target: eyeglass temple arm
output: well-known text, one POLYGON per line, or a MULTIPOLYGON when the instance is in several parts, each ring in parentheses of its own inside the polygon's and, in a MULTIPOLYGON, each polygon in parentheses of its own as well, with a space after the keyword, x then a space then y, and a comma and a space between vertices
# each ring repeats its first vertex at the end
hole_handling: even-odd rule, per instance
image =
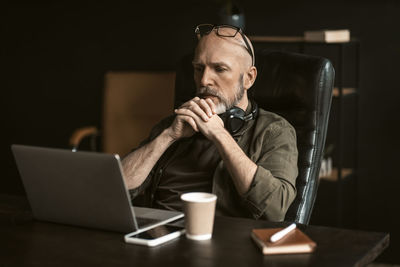
POLYGON ((252 58, 252 65, 254 65, 254 54, 248 41, 247 40, 246 36, 240 31, 239 32, 241 35, 246 45, 246 47, 252 58))

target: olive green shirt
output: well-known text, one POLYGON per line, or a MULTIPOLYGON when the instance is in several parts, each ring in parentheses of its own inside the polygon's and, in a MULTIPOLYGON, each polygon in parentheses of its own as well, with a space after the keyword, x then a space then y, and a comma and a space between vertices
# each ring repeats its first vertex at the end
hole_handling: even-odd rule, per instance
MULTIPOLYGON (((295 182, 298 173, 297 164, 297 155, 296 134, 294 129, 285 119, 278 115, 264 110, 260 108, 256 119, 248 121, 239 132, 232 136, 249 158, 258 166, 248 193, 240 196, 234 185, 231 177, 222 160, 218 163, 213 175, 212 192, 218 196, 217 201, 216 214, 228 216, 244 217, 274 221, 283 221, 287 210, 294 199, 296 194, 295 182)), ((179 143, 173 143, 158 161, 142 185, 130 191, 133 198, 139 195, 144 197, 145 205, 151 207, 154 203, 154 196, 168 158, 179 150, 179 143)), ((144 141, 141 145, 148 143, 159 135, 163 130, 171 125, 174 115, 162 121, 154 127, 148 139, 144 141)))

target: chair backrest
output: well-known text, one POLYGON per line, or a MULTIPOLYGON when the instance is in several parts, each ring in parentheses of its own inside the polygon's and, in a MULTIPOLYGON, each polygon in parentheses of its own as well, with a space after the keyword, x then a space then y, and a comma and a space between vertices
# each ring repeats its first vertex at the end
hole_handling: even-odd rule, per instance
MULTIPOLYGON (((297 195, 287 212, 285 220, 308 224, 316 197, 319 180, 319 173, 327 131, 334 79, 334 69, 330 61, 322 57, 286 52, 264 50, 257 53, 256 58, 256 66, 258 70, 258 74, 255 84, 249 92, 261 108, 277 113, 287 119, 296 129, 298 150, 299 151, 298 164, 299 174, 296 181, 297 195)), ((188 55, 183 59, 182 63, 178 69, 175 90, 175 107, 189 99, 195 94, 195 88, 193 80, 193 70, 190 63, 192 55, 188 55)))
POLYGON ((104 89, 103 120, 102 131, 102 141, 103 151, 107 153, 116 153, 123 156, 147 137, 152 127, 163 118, 171 114, 173 108, 174 90, 175 72, 163 71, 146 72, 144 71, 112 71, 105 74, 104 89))

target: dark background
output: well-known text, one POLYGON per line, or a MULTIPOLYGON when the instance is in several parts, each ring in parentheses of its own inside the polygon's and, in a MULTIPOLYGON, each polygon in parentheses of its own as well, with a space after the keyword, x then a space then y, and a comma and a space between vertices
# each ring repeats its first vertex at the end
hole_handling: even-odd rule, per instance
MULTIPOLYGON (((0 144, 1 175, 0 184, 0 193, 15 194, 24 194, 23 190, 10 149, 10 144, 15 143, 55 147, 67 147, 69 137, 74 129, 87 125, 101 126, 103 74, 108 70, 137 70, 174 69, 177 60, 183 55, 191 51, 195 43, 193 31, 195 24, 217 21, 218 5, 215 0, 193 1, 144 1, 144 3, 113 1, 70 3, 61 1, 54 3, 19 4, 3 2, 0 6, 1 99, 0 106, 2 136, 0 144)), ((400 92, 399 88, 400 36, 398 29, 400 25, 400 3, 396 1, 258 1, 253 0, 239 2, 246 17, 246 32, 250 35, 302 35, 304 30, 330 28, 348 28, 361 43, 361 75, 360 80, 358 157, 359 175, 355 203, 347 203, 356 205, 357 229, 390 232, 392 244, 378 260, 382 262, 400 263, 400 256, 396 255, 400 248, 400 233, 396 216, 399 211, 398 193, 400 189, 398 167, 400 142, 397 129, 400 92)))

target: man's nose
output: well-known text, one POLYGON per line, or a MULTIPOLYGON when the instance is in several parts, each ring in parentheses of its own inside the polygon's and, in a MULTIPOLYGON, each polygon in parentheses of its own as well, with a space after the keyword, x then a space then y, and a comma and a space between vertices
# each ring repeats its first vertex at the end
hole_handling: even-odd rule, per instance
POLYGON ((212 82, 213 81, 212 78, 212 73, 209 68, 204 68, 201 78, 200 83, 201 81, 201 86, 208 86, 213 85, 212 82))

